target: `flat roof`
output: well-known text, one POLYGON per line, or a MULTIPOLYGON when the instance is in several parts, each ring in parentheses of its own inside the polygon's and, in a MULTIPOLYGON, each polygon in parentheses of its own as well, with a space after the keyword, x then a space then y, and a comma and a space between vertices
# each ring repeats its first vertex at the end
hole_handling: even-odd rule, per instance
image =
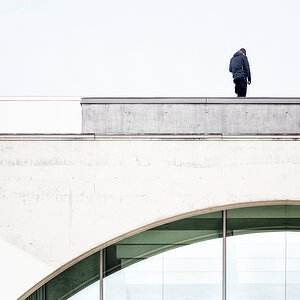
POLYGON ((222 97, 83 97, 81 100, 81 104, 300 104, 300 97, 248 97, 244 98, 222 97))
POLYGON ((218 141, 222 140, 227 141, 262 141, 260 140, 269 141, 300 141, 300 134, 254 134, 234 135, 212 134, 165 134, 167 135, 159 134, 124 135, 120 134, 110 135, 103 135, 90 133, 92 134, 0 134, 0 141, 49 141, 76 141, 80 142, 85 141, 218 141))

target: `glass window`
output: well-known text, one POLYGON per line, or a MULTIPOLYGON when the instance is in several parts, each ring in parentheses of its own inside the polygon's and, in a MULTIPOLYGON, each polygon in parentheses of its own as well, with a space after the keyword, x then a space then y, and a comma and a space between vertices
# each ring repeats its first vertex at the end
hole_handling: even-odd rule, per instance
POLYGON ((42 287, 37 290, 32 294, 30 296, 25 299, 27 300, 43 300, 47 299, 45 297, 45 285, 42 286, 42 287))
POLYGON ((286 239, 287 243, 286 252, 287 250, 286 269, 286 300, 299 300, 300 296, 300 232, 287 232, 286 239))
POLYGON ((300 223, 300 206, 283 206, 267 206, 236 209, 227 211, 227 265, 227 275, 226 279, 227 285, 227 300, 241 299, 246 300, 270 299, 274 300, 287 299, 285 300, 299 299, 299 284, 297 284, 300 273, 299 247, 300 223))
POLYGON ((281 300, 285 300, 285 232, 275 232, 257 233, 235 236, 227 238, 227 300, 260 300, 264 299, 281 300))
POLYGON ((222 237, 222 212, 218 212, 189 218, 166 224, 125 239, 105 249, 104 254, 104 299, 108 300, 121 299, 131 300, 158 299, 182 299, 184 294, 184 299, 199 299, 197 292, 207 290, 203 299, 218 299, 221 294, 222 243, 220 237, 222 237), (187 280, 193 278, 194 278, 190 285, 187 280))
POLYGON ((92 298, 84 298, 90 300, 99 299, 99 287, 97 290, 97 284, 91 285, 100 279, 100 256, 99 252, 94 254, 79 262, 57 276, 51 280, 46 284, 46 300, 56 300, 58 299, 63 300, 71 298, 73 299, 84 299, 83 295, 86 293, 93 295, 92 298), (75 298, 71 297, 80 292, 77 298, 75 298), (90 286, 92 285, 90 288, 86 288, 90 286))
POLYGON ((178 299, 191 300, 195 299, 216 300, 221 300, 222 294, 222 239, 215 239, 213 240, 205 241, 194 244, 173 249, 141 261, 108 276, 104 280, 104 300, 171 300, 178 299))
POLYGON ((227 236, 251 233, 277 231, 282 231, 286 230, 291 231, 300 230, 300 206, 296 205, 282 205, 278 206, 266 206, 252 207, 228 210, 227 213, 227 236))
POLYGON ((100 298, 100 281, 96 281, 96 282, 86 287, 82 290, 71 297, 68 299, 73 300, 99 300, 100 298))
POLYGON ((171 300, 178 299, 185 300, 218 300, 222 299, 222 238, 209 240, 186 246, 169 251, 163 254, 163 283, 164 287, 163 300, 171 300))
POLYGON ((172 249, 203 241, 222 237, 222 212, 217 212, 208 214, 192 217, 162 225, 125 239, 111 246, 107 247, 104 251, 104 277, 105 277, 130 265, 153 256, 172 249))
POLYGON ((110 275, 104 278, 104 300, 162 300, 163 286, 162 270, 163 262, 163 255, 160 254, 145 260, 143 260, 110 275))
MULTIPOLYGON (((103 250, 103 292, 104 300, 222 300, 223 258, 223 212, 217 212, 192 217, 177 221, 168 223, 135 235, 112 245, 103 250)), ((267 299, 278 300, 298 300, 300 295, 300 206, 290 205, 262 206, 227 210, 226 215, 226 291, 227 300, 263 300, 267 299)), ((98 252, 74 265, 51 280, 26 299, 28 300, 100 300, 100 253, 98 252)))

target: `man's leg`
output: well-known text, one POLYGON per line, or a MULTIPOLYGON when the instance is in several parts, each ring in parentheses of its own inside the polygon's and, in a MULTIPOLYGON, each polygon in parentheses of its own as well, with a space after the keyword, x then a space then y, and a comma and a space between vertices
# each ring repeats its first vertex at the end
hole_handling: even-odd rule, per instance
POLYGON ((240 91, 240 97, 246 97, 247 89, 247 82, 246 78, 241 78, 240 91))
POLYGON ((234 79, 235 87, 235 92, 237 95, 237 97, 239 97, 240 91, 240 83, 238 82, 240 82, 239 78, 235 78, 237 79, 234 79))
POLYGON ((237 97, 246 97, 247 87, 247 82, 245 78, 241 77, 242 78, 236 78, 234 81, 236 85, 235 88, 235 92, 237 95, 237 97))

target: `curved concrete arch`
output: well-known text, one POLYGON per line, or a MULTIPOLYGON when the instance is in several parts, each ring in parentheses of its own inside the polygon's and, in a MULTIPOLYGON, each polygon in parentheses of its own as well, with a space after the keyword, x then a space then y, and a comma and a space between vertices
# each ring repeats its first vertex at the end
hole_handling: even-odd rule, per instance
POLYGON ((300 205, 300 200, 297 201, 293 200, 279 200, 275 201, 264 201, 250 202, 230 204, 221 206, 207 208, 186 213, 167 218, 147 225, 124 234, 97 246, 82 254, 68 262, 59 268, 43 279, 23 294, 18 300, 24 300, 34 292, 55 277, 72 266, 86 258, 104 249, 109 246, 114 244, 124 239, 153 228, 172 222, 195 216, 214 212, 225 211, 233 209, 242 208, 256 207, 263 206, 286 205, 300 205))
MULTIPOLYGON (((15 264, 14 279, 6 282, 13 287, 16 285, 13 296, 0 293, 0 298, 14 300, 43 278, 49 278, 92 253, 122 238, 157 225, 194 214, 243 205, 252 205, 262 203, 297 203, 300 199, 300 144, 298 139, 294 140, 275 137, 269 139, 237 137, 230 139, 212 137, 197 139, 186 137, 173 139, 161 137, 154 139, 143 137, 133 139, 122 137, 72 136, 21 136, 2 136, 0 143, 0 181, 1 185, 0 218, 0 239, 22 252, 20 258, 15 264), (28 256, 35 259, 39 265, 33 268, 28 256), (40 271, 39 266, 45 267, 40 271)), ((16 260, 12 254, 9 259, 16 260)), ((8 270, 13 267, 7 263, 8 270)))

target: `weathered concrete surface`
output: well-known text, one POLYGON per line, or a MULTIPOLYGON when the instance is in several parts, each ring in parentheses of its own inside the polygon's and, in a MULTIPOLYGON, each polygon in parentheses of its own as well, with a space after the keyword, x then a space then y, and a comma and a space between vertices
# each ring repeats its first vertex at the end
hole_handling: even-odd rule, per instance
POLYGON ((184 213, 224 205, 248 202, 282 200, 300 200, 300 142, 296 137, 294 141, 276 138, 268 140, 260 139, 252 140, 216 138, 212 140, 166 140, 128 139, 120 140, 110 137, 98 141, 96 136, 78 136, 48 136, 35 137, 25 136, 0 136, 0 240, 17 251, 2 252, 4 248, 0 248, 0 256, 5 257, 7 262, 0 270, 0 282, 5 282, 5 287, 0 289, 0 299, 15 299, 52 271, 86 251, 111 239, 151 223, 184 213), (13 273, 12 277, 7 277, 8 272, 13 273))
POLYGON ((82 98, 82 133, 134 135, 133 134, 244 134, 296 134, 300 133, 300 98, 245 98, 241 99, 235 98, 138 98, 82 98))

